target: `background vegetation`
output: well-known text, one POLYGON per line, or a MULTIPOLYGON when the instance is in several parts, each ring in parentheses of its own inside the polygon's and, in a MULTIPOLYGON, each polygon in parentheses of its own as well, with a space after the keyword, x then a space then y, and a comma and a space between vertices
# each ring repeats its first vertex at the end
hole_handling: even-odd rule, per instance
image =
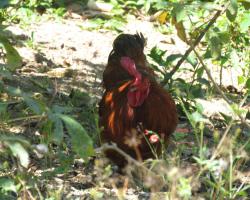
MULTIPOLYGON (((162 34, 175 34, 185 43, 187 50, 182 54, 172 54, 155 46, 147 56, 161 83, 174 97, 177 104, 180 117, 180 123, 184 124, 182 131, 176 132, 173 137, 171 152, 163 153, 162 158, 144 163, 157 182, 159 177, 163 182, 162 191, 166 192, 164 196, 158 199, 250 199, 250 163, 249 159, 250 149, 250 63, 250 1, 246 0, 195 1, 191 0, 182 1, 174 0, 167 1, 163 0, 140 1, 110 0, 103 3, 101 9, 112 8, 110 12, 102 12, 88 18, 88 24, 80 28, 87 30, 95 30, 104 29, 112 31, 121 32, 131 16, 150 20, 162 34), (227 106, 227 111, 214 116, 208 116, 204 114, 206 109, 200 100, 223 100, 227 106), (239 74, 232 74, 237 80, 236 85, 223 85, 223 80, 228 69, 237 70, 239 74), (220 78, 215 81, 215 75, 220 78)), ((50 188, 47 184, 54 176, 71 174, 78 160, 82 160, 81 167, 85 169, 90 167, 94 176, 102 175, 100 185, 107 179, 112 179, 112 168, 107 163, 103 169, 101 162, 88 162, 91 156, 97 156, 95 147, 99 144, 99 134, 96 104, 89 95, 75 88, 66 95, 52 89, 55 82, 48 82, 48 88, 41 85, 36 90, 19 82, 19 71, 24 65, 21 57, 16 49, 18 41, 11 36, 7 30, 9 26, 16 24, 27 27, 38 21, 63 20, 69 12, 68 7, 71 1, 63 0, 1 0, 0 5, 0 146, 0 199, 62 199, 63 189, 50 188), (33 168, 43 169, 40 175, 35 174, 33 168), (22 131, 15 131, 15 127, 21 127, 22 131)), ((156 192, 153 186, 140 179, 134 182, 138 190, 156 192)), ((98 190, 98 181, 92 187, 89 198, 96 199, 104 199, 103 193, 98 190)), ((91 9, 96 2, 80 0, 75 2, 86 10, 91 9)), ((127 188, 123 186, 121 192, 116 194, 118 199, 126 199, 127 188)), ((31 35, 25 44, 31 48, 38 48, 31 35)))

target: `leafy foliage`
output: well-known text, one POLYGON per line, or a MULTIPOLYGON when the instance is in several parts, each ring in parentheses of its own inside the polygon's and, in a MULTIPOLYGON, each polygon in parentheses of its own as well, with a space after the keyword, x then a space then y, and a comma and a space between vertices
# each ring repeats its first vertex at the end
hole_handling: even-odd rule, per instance
POLYGON ((16 49, 12 47, 12 46, 9 42, 7 38, 3 35, 2 36, 0 31, 0 42, 3 46, 6 52, 6 58, 7 62, 6 64, 6 68, 11 71, 15 71, 19 66, 20 68, 22 64, 22 60, 20 56, 16 50, 16 49))
MULTIPOLYGON (((22 182, 21 180, 30 173, 26 170, 30 164, 30 155, 36 153, 38 157, 42 158, 48 155, 47 147, 49 147, 49 151, 52 156, 52 145, 55 145, 63 151, 64 151, 65 139, 67 133, 70 139, 69 149, 70 147, 72 150, 71 157, 82 158, 88 162, 88 158, 94 154, 92 138, 89 137, 88 133, 79 122, 68 115, 68 111, 52 104, 51 106, 46 105, 45 98, 41 99, 36 97, 35 93, 31 92, 25 92, 20 84, 19 88, 10 82, 15 79, 16 70, 22 66, 22 59, 18 52, 12 44, 8 35, 2 28, 0 31, 0 49, 2 50, 3 60, 1 60, 0 71, 0 111, 1 115, 0 120, 0 152, 1 158, 0 171, 8 171, 17 168, 17 177, 1 176, 0 181, 0 198, 8 199, 13 197, 10 193, 18 193, 21 188, 15 184, 18 182, 22 182), (11 129, 19 125, 19 121, 33 120, 37 123, 38 131, 44 135, 40 138, 40 144, 36 145, 29 142, 27 138, 14 135, 11 129), (16 114, 13 115, 12 105, 14 105, 16 114)), ((58 152, 59 158, 64 165, 64 169, 69 169, 74 159, 66 157, 66 152, 58 152)), ((37 1, 30 1, 25 4, 30 7, 43 6, 51 7, 52 1, 39 1, 39 6, 37 1)), ((1 2, 1 7, 7 6, 9 2, 1 2)), ((3 22, 9 21, 7 19, 3 18, 3 22)), ((59 171, 55 168, 55 172, 59 171)), ((6 14, 4 17, 8 17, 6 14)))
MULTIPOLYGON (((87 25, 80 28, 91 30, 96 29, 108 29, 120 32, 131 15, 138 17, 149 15, 155 26, 161 29, 163 33, 176 33, 180 40, 191 49, 188 53, 174 53, 156 47, 152 48, 148 55, 152 67, 159 76, 159 81, 172 93, 176 100, 181 122, 185 122, 186 127, 174 135, 175 151, 165 156, 168 167, 162 166, 164 170, 155 170, 163 177, 168 189, 167 196, 173 199, 189 199, 201 197, 207 199, 248 199, 250 188, 249 182, 241 180, 241 175, 246 173, 249 168, 249 152, 250 148, 249 131, 249 115, 250 74, 250 9, 250 2, 246 0, 201 1, 155 0, 148 1, 142 0, 105 0, 114 7, 111 12, 95 16, 89 20, 87 25), (226 112, 219 110, 216 117, 206 115, 206 111, 210 109, 200 103, 200 99, 208 101, 212 99, 219 99, 222 97, 226 104, 226 112), (240 71, 236 86, 227 87, 223 86, 224 72, 232 69, 240 71), (214 81, 215 69, 219 69, 219 78, 214 81), (214 21, 211 20, 218 13, 214 21)), ((63 17, 66 12, 67 1, 38 0, 18 1, 1 0, 0 5, 0 47, 3 58, 0 65, 0 171, 6 173, 15 169, 16 175, 0 176, 0 199, 12 198, 30 190, 32 194, 40 193, 35 191, 37 180, 31 178, 29 173, 26 169, 31 165, 31 158, 36 157, 42 160, 44 170, 40 176, 44 180, 57 174, 70 172, 75 160, 79 158, 87 161, 90 156, 94 155, 94 143, 97 139, 98 133, 96 112, 92 104, 84 107, 78 102, 91 102, 86 94, 79 91, 64 97, 66 100, 51 103, 45 93, 28 91, 11 83, 18 77, 16 72, 23 64, 21 57, 13 45, 13 41, 4 30, 9 23, 19 23, 27 26, 44 18, 44 12, 55 17, 63 17), (33 133, 32 137, 24 137, 18 136, 12 131, 21 121, 25 128, 22 135, 33 133), (85 111, 73 111, 76 107, 85 111), (45 171, 53 166, 52 172, 45 171)), ((91 195, 95 198, 104 198, 104 194, 92 188, 91 195)), ((111 166, 104 168, 103 177, 111 173, 111 166)), ((60 199, 60 189, 53 194, 60 199)), ((151 165, 152 170, 158 161, 154 160, 151 165)), ((86 5, 88 1, 78 1, 86 5)), ((50 190, 48 196, 53 196, 50 190)))

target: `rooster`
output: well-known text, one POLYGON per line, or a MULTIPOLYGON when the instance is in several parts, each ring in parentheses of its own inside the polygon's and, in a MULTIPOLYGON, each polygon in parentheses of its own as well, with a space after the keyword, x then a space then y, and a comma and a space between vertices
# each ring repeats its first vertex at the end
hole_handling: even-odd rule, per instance
MULTIPOLYGON (((113 41, 113 48, 109 56, 107 65, 103 73, 103 84, 105 91, 99 105, 99 124, 102 129, 101 137, 103 141, 116 143, 118 147, 139 161, 154 157, 160 152, 162 145, 168 141, 169 137, 174 131, 177 125, 177 113, 175 104, 172 98, 166 90, 157 83, 153 70, 149 67, 145 56, 143 52, 146 41, 142 34, 121 34, 113 41)), ((127 163, 122 156, 113 151, 106 151, 106 155, 119 166, 123 166, 127 163)))

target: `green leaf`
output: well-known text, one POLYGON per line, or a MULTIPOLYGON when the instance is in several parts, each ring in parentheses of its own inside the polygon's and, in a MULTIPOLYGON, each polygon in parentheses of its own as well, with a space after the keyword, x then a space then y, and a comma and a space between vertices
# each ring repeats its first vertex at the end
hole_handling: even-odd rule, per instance
POLYGON ((22 96, 24 100, 24 101, 31 110, 36 114, 42 114, 43 110, 42 112, 41 106, 38 102, 33 99, 26 94, 23 94, 22 96))
MULTIPOLYGON (((204 91, 201 86, 202 85, 204 84, 195 84, 190 88, 189 92, 191 96, 192 94, 192 98, 200 98, 204 97, 204 91)), ((199 82, 202 81, 198 79, 197 81, 199 82)))
POLYGON ((246 87, 249 91, 250 89, 250 78, 248 78, 248 80, 246 82, 246 87))
POLYGON ((110 20, 109 20, 103 24, 103 28, 114 30, 119 31, 123 31, 124 29, 124 22, 123 22, 120 20, 115 18, 110 20))
MULTIPOLYGON (((198 82, 202 85, 209 87, 211 87, 211 81, 210 83, 207 79, 203 78, 197 78, 197 82, 198 82)), ((201 90, 202 94, 204 94, 202 91, 202 87, 201 90)))
POLYGON ((249 29, 250 23, 250 13, 245 13, 243 16, 243 17, 240 23, 240 28, 241 32, 245 32, 249 29))
POLYGON ((172 54, 168 56, 166 60, 166 65, 168 65, 177 59, 182 57, 182 54, 172 54))
POLYGON ((9 94, 13 96, 21 96, 22 92, 20 89, 21 88, 16 88, 11 86, 7 86, 9 87, 5 88, 5 91, 9 94))
MULTIPOLYGON (((212 58, 211 51, 211 49, 207 48, 207 49, 204 55, 203 56, 204 59, 208 59, 212 58)), ((209 44, 210 46, 210 41, 209 44)))
POLYGON ((0 8, 3 8, 9 5, 9 0, 1 0, 0 3, 0 8))
POLYGON ((18 68, 22 66, 22 59, 21 57, 15 48, 11 45, 6 37, 2 35, 0 35, 0 43, 2 43, 6 52, 7 63, 7 67, 10 71, 14 71, 18 68))
POLYGON ((203 113, 204 109, 203 105, 200 103, 196 102, 196 104, 195 102, 196 108, 199 113, 203 113))
POLYGON ((56 119, 54 122, 54 125, 55 127, 52 133, 53 133, 53 138, 55 142, 60 143, 62 142, 63 138, 63 124, 61 120, 60 119, 56 119))
POLYGON ((239 4, 240 2, 246 10, 250 9, 250 0, 238 0, 239 4))
POLYGON ((204 67, 199 67, 196 72, 197 74, 197 78, 201 78, 203 75, 204 71, 204 67))
POLYGON ((234 49, 233 49, 230 55, 231 63, 232 61, 232 66, 236 69, 239 67, 240 63, 240 59, 238 55, 236 50, 234 49))
MULTIPOLYGON (((71 108, 73 107, 65 106, 66 105, 62 106, 58 105, 54 104, 54 106, 53 104, 51 110, 55 113, 62 113, 60 114, 65 113, 63 114, 68 113, 72 112, 73 109, 71 108)), ((80 105, 80 103, 76 106, 81 106, 82 104, 82 100, 80 105)), ((84 100, 86 100, 85 98, 84 100)), ((71 102, 73 103, 75 102, 71 102)), ((74 105, 76 104, 72 104, 74 105)), ((74 99, 74 96, 73 97, 74 99)), ((79 99, 78 100, 79 102, 79 99)))
POLYGON ((31 97, 29 96, 32 96, 28 94, 23 92, 22 91, 20 88, 16 88, 11 86, 9 86, 5 89, 10 95, 15 96, 22 97, 24 101, 27 105, 34 113, 38 114, 42 114, 45 109, 44 106, 36 101, 31 97))
POLYGON ((156 46, 152 48, 149 55, 153 60, 154 61, 158 64, 162 66, 166 65, 165 64, 165 60, 163 58, 166 53, 166 51, 161 50, 161 49, 156 46))
POLYGON ((88 20, 85 24, 84 23, 83 29, 85 29, 89 30, 101 28, 104 23, 104 20, 103 20, 99 18, 96 18, 88 20))
POLYGON ((242 76, 238 76, 237 78, 239 86, 240 85, 246 82, 246 77, 242 76))
POLYGON ((180 102, 180 106, 181 106, 183 111, 187 117, 192 127, 195 128, 196 125, 192 118, 191 114, 187 109, 185 106, 185 105, 182 99, 180 98, 179 97, 180 102))
POLYGON ((147 0, 146 2, 145 0, 144 9, 145 7, 145 12, 148 13, 150 9, 151 5, 151 0, 147 0))
POLYGON ((7 178, 0 178, 0 186, 1 190, 3 190, 5 192, 11 191, 13 192, 17 192, 16 186, 15 185, 14 180, 7 178))
POLYGON ((57 8, 54 12, 55 14, 61 17, 63 17, 65 15, 66 11, 66 9, 61 7, 59 8, 57 8))
POLYGON ((204 9, 209 11, 213 11, 217 9, 217 4, 212 2, 199 2, 201 3, 197 5, 199 5, 204 9))
POLYGON ((58 156, 60 164, 58 168, 55 169, 55 172, 58 173, 62 174, 63 173, 67 173, 70 169, 74 161, 74 157, 72 156, 65 155, 64 153, 60 152, 59 151, 58 156))
POLYGON ((15 157, 19 158, 20 162, 21 165, 26 168, 28 167, 30 161, 29 159, 29 155, 25 148, 19 143, 17 142, 13 142, 15 143, 8 143, 8 145, 14 156, 17 156, 15 157))
POLYGON ((138 2, 132 1, 125 1, 124 4, 126 6, 132 6, 136 7, 138 4, 138 2))
POLYGON ((193 123, 196 124, 199 122, 209 123, 209 120, 208 119, 203 117, 198 111, 195 112, 190 115, 192 116, 190 116, 193 123))
POLYGON ((215 59, 219 59, 221 56, 221 51, 222 47, 220 37, 219 39, 218 34, 214 33, 210 38, 209 45, 210 43, 210 49, 212 58, 215 59))
POLYGON ((191 54, 187 57, 187 62, 193 66, 195 68, 198 63, 198 62, 194 54, 193 53, 189 53, 191 54))
POLYGON ((226 56, 222 56, 220 61, 221 61, 220 65, 222 66, 229 60, 229 56, 227 54, 226 56))
POLYGON ((224 119, 226 123, 230 123, 231 119, 232 121, 232 116, 229 116, 222 112, 219 112, 220 114, 224 119))
POLYGON ((237 0, 230 0, 230 5, 228 9, 232 15, 236 14, 238 9, 238 7, 237 0))
POLYGON ((11 72, 1 67, 4 66, 4 67, 7 66, 3 64, 2 66, 0 63, 0 76, 4 78, 9 80, 13 80, 13 76, 12 76, 11 72))
POLYGON ((246 115, 248 111, 246 108, 242 108, 238 105, 237 104, 233 104, 229 106, 232 108, 233 112, 237 114, 238 115, 246 115))
POLYGON ((174 17, 173 20, 172 19, 174 26, 175 24, 176 31, 177 29, 177 34, 180 39, 185 42, 187 42, 187 37, 184 25, 183 26, 183 22, 179 22, 177 23, 174 17))
POLYGON ((93 155, 94 154, 93 143, 92 139, 89 137, 86 131, 78 122, 71 118, 65 115, 59 114, 57 114, 63 121, 64 122, 70 136, 71 136, 71 140, 73 148, 74 153, 75 152, 81 157, 85 159, 88 159, 88 157, 93 155))
POLYGON ((237 0, 230 0, 230 4, 226 12, 226 15, 228 19, 232 22, 236 19, 238 8, 237 0))
POLYGON ((178 188, 178 192, 179 196, 183 198, 184 199, 190 199, 192 195, 192 188, 190 183, 190 179, 186 179, 188 178, 181 177, 179 180, 178 188))
POLYGON ((54 128, 52 132, 52 140, 56 142, 58 144, 60 144, 62 142, 64 133, 63 132, 63 124, 61 120, 58 116, 54 114, 50 114, 49 117, 49 119, 53 121, 54 128))
POLYGON ((174 132, 176 133, 173 135, 176 141, 184 141, 187 136, 187 134, 180 133, 176 132, 178 133, 174 132))
POLYGON ((231 42, 231 37, 230 33, 229 33, 225 31, 223 32, 218 32, 218 36, 222 44, 223 43, 225 44, 231 42))
POLYGON ((17 142, 22 144, 22 145, 26 147, 26 146, 30 146, 30 145, 26 138, 25 138, 18 136, 14 135, 13 137, 13 135, 9 135, 1 133, 0 136, 0 142, 5 142, 9 143, 9 142, 13 143, 17 142))
POLYGON ((183 21, 183 19, 187 16, 184 5, 180 4, 176 4, 174 7, 172 12, 173 16, 177 17, 176 18, 176 22, 178 23, 182 21, 183 21))
POLYGON ((8 103, 4 103, 0 102, 0 113, 5 113, 7 109, 8 103))

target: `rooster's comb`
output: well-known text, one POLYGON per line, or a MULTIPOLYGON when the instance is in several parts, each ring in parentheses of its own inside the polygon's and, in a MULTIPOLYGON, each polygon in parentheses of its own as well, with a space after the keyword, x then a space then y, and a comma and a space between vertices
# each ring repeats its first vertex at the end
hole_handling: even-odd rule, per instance
POLYGON ((137 52, 135 51, 143 52, 144 47, 146 44, 146 40, 143 35, 142 33, 138 33, 134 34, 121 34, 114 40, 113 45, 113 51, 120 54, 122 56, 129 56, 128 53, 129 52, 137 52))

